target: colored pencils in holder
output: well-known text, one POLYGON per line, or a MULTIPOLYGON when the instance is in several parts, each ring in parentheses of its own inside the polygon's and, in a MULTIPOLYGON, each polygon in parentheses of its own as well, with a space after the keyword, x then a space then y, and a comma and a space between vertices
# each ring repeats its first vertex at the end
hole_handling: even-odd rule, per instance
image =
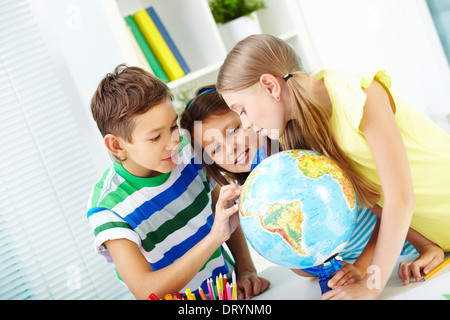
MULTIPOLYGON (((237 300, 237 289, 236 276, 233 270, 231 281, 229 283, 226 275, 222 276, 222 274, 216 276, 215 283, 213 278, 207 279, 207 287, 209 298, 209 300, 237 300)), ((172 294, 167 294, 164 296, 165 300, 196 300, 196 297, 188 287, 184 293, 175 292, 172 297, 172 294)), ((200 287, 197 289, 202 300, 208 300, 204 289, 200 287)), ((152 293, 148 298, 150 300, 160 300, 156 295, 152 293)))

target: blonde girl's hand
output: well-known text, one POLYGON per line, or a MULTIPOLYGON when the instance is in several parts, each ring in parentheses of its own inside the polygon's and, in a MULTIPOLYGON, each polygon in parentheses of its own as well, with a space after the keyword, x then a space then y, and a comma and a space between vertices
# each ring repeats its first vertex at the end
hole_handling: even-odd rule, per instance
POLYGON ((348 262, 343 261, 343 267, 337 271, 330 281, 328 282, 328 286, 333 289, 335 289, 338 287, 354 283, 363 279, 365 275, 356 267, 352 264, 346 263, 348 262))
POLYGON ((229 184, 221 187, 218 199, 216 204, 215 211, 215 216, 214 223, 211 230, 211 234, 216 241, 221 244, 228 240, 239 224, 238 208, 238 204, 234 204, 240 195, 241 187, 235 184, 229 184))
POLYGON ((402 281, 403 281, 404 285, 408 285, 410 283, 411 275, 418 283, 422 278, 421 271, 426 275, 434 269, 441 263, 444 261, 445 256, 443 250, 438 246, 434 244, 430 244, 421 248, 420 252, 420 256, 413 262, 403 262, 399 264, 398 274, 402 281))
POLYGON ((329 291, 322 295, 322 300, 374 300, 378 298, 381 291, 380 289, 369 289, 367 285, 367 280, 366 278, 348 285, 338 287, 338 288, 329 291))

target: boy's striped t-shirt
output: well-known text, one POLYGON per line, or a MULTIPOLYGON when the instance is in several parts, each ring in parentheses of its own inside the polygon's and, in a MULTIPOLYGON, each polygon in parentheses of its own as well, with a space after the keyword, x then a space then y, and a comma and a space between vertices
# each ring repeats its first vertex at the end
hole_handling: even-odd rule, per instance
MULTIPOLYGON (((108 262, 112 262, 111 256, 104 244, 107 240, 126 239, 136 243, 154 271, 164 268, 173 263, 204 238, 210 231, 214 221, 210 198, 211 188, 202 167, 195 159, 190 145, 185 143, 179 154, 177 167, 169 173, 152 178, 142 178, 131 175, 119 163, 114 163, 103 175, 92 190, 87 215, 95 236, 94 244, 97 252, 104 256, 108 262)), ((231 272, 233 262, 223 248, 219 247, 216 251, 186 287, 195 289, 202 285, 203 290, 207 289, 206 279, 231 272)))

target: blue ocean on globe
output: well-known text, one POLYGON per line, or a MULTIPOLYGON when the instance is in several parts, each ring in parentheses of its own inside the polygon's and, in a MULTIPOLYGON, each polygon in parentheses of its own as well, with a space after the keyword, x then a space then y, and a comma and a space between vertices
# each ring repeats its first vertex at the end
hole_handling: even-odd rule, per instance
POLYGON ((297 150, 290 150, 281 152, 271 156, 260 163, 251 173, 244 184, 239 202, 239 207, 241 226, 248 241, 259 254, 276 264, 291 268, 306 268, 323 264, 329 258, 340 252, 346 245, 354 229, 358 207, 355 193, 351 182, 341 168, 334 162, 328 158, 313 151, 297 150))

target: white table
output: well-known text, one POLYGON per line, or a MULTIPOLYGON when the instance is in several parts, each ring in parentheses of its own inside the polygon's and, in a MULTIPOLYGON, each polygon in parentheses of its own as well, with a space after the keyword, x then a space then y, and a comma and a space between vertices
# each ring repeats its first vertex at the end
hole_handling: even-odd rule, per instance
MULTIPOLYGON (((446 266, 425 282, 415 282, 415 280, 406 287, 397 275, 397 269, 400 262, 405 261, 412 261, 418 256, 414 255, 402 256, 397 263, 396 267, 385 288, 380 296, 380 299, 387 300, 407 300, 411 299, 426 300, 444 300, 449 299, 450 293, 450 264, 446 266)), ((317 278, 307 278, 298 276, 289 269, 274 265, 269 265, 258 273, 271 282, 270 288, 265 292, 258 296, 253 298, 255 300, 317 300, 321 298, 321 292, 317 278)), ((450 254, 447 254, 447 259, 450 254)))

